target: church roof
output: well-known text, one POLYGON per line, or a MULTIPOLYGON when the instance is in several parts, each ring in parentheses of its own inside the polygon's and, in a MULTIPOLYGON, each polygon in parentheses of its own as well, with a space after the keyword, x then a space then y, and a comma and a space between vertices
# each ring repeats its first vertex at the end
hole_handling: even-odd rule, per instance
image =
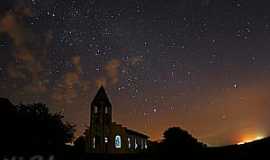
POLYGON ((127 134, 132 135, 138 136, 141 137, 148 139, 150 137, 144 134, 130 129, 126 127, 123 127, 122 125, 115 122, 112 122, 112 125, 118 126, 124 129, 125 130, 127 134))
POLYGON ((144 134, 130 129, 126 128, 125 129, 128 134, 130 134, 135 135, 146 138, 148 138, 150 137, 144 134))
POLYGON ((94 98, 93 102, 104 101, 107 103, 110 103, 110 101, 103 86, 101 86, 98 91, 95 97, 94 98))

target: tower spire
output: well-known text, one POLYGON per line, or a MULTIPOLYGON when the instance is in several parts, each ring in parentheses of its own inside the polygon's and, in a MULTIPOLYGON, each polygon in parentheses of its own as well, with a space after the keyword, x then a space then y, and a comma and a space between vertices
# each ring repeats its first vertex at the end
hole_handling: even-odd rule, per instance
POLYGON ((90 123, 90 138, 92 140, 88 142, 90 142, 91 150, 96 153, 106 153, 109 151, 111 144, 110 144, 112 140, 110 136, 111 136, 112 120, 112 107, 108 97, 105 90, 103 86, 101 86, 91 104, 90 123))
POLYGON ((102 101, 106 102, 110 102, 105 90, 103 86, 101 86, 98 91, 93 101, 94 102, 102 101))

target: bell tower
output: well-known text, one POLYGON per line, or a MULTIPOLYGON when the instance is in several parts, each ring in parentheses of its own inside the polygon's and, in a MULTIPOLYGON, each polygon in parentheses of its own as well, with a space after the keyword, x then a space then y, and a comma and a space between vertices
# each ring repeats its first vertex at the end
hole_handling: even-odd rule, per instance
POLYGON ((111 145, 113 140, 111 138, 112 118, 112 107, 108 97, 103 86, 101 86, 91 104, 90 111, 90 124, 89 145, 90 151, 96 153, 109 153, 111 150, 111 145))

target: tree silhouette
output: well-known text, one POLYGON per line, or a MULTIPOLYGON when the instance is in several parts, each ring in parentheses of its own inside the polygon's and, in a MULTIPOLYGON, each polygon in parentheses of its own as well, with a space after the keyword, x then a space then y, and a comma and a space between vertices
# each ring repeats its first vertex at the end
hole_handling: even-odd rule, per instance
POLYGON ((86 145, 86 140, 84 136, 80 136, 75 140, 74 145, 74 150, 77 152, 83 152, 81 153, 85 152, 85 150, 87 143, 86 145))
POLYGON ((201 151, 204 147, 205 146, 201 143, 195 138, 186 131, 178 127, 173 127, 168 129, 163 133, 164 138, 160 144, 159 151, 161 153, 167 157, 168 156, 172 156, 179 155, 183 157, 187 157, 185 156, 192 157, 196 151, 196 153, 197 153, 201 151))
POLYGON ((89 127, 86 127, 86 128, 83 134, 76 139, 74 143, 74 145, 75 151, 80 152, 86 152, 86 147, 89 147, 87 142, 89 141, 89 127))
POLYGON ((164 135, 164 138, 163 143, 174 146, 174 145, 178 145, 178 149, 180 147, 189 148, 193 148, 202 147, 202 144, 198 142, 198 140, 191 135, 186 131, 181 129, 182 128, 176 127, 172 127, 165 131, 163 135, 164 135))
POLYGON ((1 98, 0 103, 1 131, 0 136, 1 140, 0 147, 5 149, 7 151, 51 151, 64 149, 65 143, 72 141, 74 130, 74 126, 68 123, 65 123, 62 121, 63 117, 61 114, 57 113, 53 114, 49 112, 49 110, 46 105, 41 103, 25 105, 21 104, 16 106, 12 104, 6 99, 1 98))

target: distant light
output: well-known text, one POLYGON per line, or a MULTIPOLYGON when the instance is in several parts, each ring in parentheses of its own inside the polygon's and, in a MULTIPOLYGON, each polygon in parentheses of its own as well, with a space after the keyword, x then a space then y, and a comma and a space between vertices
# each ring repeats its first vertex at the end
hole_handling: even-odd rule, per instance
POLYGON ((74 146, 74 143, 72 142, 70 143, 64 143, 69 146, 74 146))
POLYGON ((249 143, 255 141, 260 140, 266 137, 263 136, 257 136, 253 138, 249 138, 245 139, 242 141, 236 144, 241 145, 247 143, 249 143))

